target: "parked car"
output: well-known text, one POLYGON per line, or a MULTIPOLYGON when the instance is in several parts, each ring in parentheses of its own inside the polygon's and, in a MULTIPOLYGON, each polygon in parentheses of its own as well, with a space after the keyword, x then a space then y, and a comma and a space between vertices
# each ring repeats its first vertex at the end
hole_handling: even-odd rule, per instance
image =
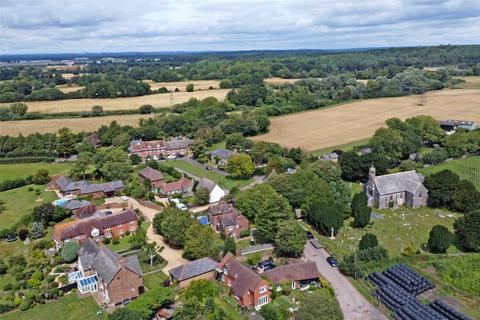
POLYGON ((212 170, 212 167, 208 166, 206 166, 206 170, 210 170, 208 171, 212 170))
POLYGON ((316 238, 314 236, 310 231, 306 230, 306 234, 307 240, 311 240, 316 238))
POLYGON ((336 258, 329 256, 326 260, 328 264, 332 267, 336 267, 338 266, 338 262, 337 262, 336 258))
POLYGON ((13 233, 9 234, 8 234, 5 239, 8 242, 12 242, 17 240, 17 235, 13 233))
POLYGON ((261 272, 264 272, 275 268, 276 266, 271 259, 266 259, 258 264, 256 268, 261 272))
POLYGON ((176 208, 181 209, 179 210, 186 211, 188 209, 186 205, 182 203, 178 203, 177 205, 176 203, 176 208))
POLYGON ((121 200, 126 201, 130 200, 129 199, 129 197, 124 195, 125 196, 121 196, 121 200))
POLYGON ((176 159, 178 157, 175 155, 170 155, 168 156, 167 157, 168 160, 176 159))

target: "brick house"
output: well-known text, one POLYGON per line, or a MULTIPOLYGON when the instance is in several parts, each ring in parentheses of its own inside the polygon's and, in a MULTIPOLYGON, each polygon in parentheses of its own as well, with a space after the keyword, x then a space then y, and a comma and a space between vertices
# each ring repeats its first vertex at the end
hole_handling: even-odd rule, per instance
POLYGON ((249 226, 249 220, 239 212, 230 204, 226 202, 222 201, 216 205, 212 206, 208 209, 208 214, 209 220, 214 231, 224 234, 224 235, 233 237, 235 239, 239 239, 242 232, 248 230, 249 226))
POLYGON ((275 268, 267 271, 263 273, 263 276, 270 280, 275 287, 277 291, 281 291, 281 285, 286 284, 290 285, 292 289, 307 290, 312 283, 319 284, 320 275, 316 263, 311 261, 307 262, 296 263, 280 266, 275 268))
POLYGON ((151 158, 156 160, 164 158, 170 155, 181 155, 183 156, 188 155, 189 147, 192 142, 190 139, 176 139, 167 141, 163 140, 157 140, 149 141, 135 140, 131 141, 129 148, 130 154, 135 154, 139 156, 143 159, 151 158))
POLYGON ((70 284, 76 281, 78 290, 82 294, 91 293, 99 304, 109 307, 115 307, 135 299, 144 292, 143 275, 137 256, 133 256, 123 257, 112 251, 105 246, 99 245, 91 239, 88 239, 82 246, 79 251, 77 267, 79 270, 68 274, 70 284))
POLYGON ((146 167, 139 172, 139 178, 142 183, 147 179, 151 181, 152 188, 156 189, 159 188, 165 183, 163 174, 159 171, 149 167, 146 167))
POLYGON ((101 147, 102 145, 102 143, 97 133, 92 133, 92 134, 86 137, 85 137, 84 141, 88 142, 89 143, 96 149, 101 147))
POLYGON ((124 187, 123 182, 119 180, 117 181, 95 184, 90 183, 84 180, 77 181, 73 181, 65 176, 57 176, 52 179, 47 186, 48 189, 53 190, 58 190, 61 194, 66 195, 73 195, 90 196, 96 199, 98 198, 109 197, 116 195, 123 191, 124 187))
POLYGON ((219 274, 220 281, 231 288, 231 293, 235 299, 241 306, 249 308, 252 307, 258 309, 262 306, 271 302, 269 283, 255 272, 235 259, 232 254, 227 254, 218 265, 218 269, 221 270, 219 274))
POLYGON ((74 240, 84 243, 89 238, 99 241, 105 237, 109 238, 114 237, 118 238, 124 236, 127 232, 134 233, 138 230, 138 222, 137 217, 134 211, 130 209, 125 209, 120 212, 114 214, 109 211, 103 212, 97 211, 92 215, 82 219, 56 224, 54 227, 52 238, 57 248, 60 248, 64 242, 74 240))
POLYGON ((215 277, 215 271, 218 263, 209 257, 205 257, 200 259, 193 261, 187 263, 172 269, 168 271, 170 276, 171 282, 178 284, 179 288, 181 289, 189 287, 190 283, 194 281, 202 279, 214 281, 215 277))
POLYGON ((191 194, 192 192, 193 184, 192 180, 190 180, 182 176, 179 180, 174 182, 168 183, 163 183, 158 189, 160 193, 165 195, 182 194, 191 194))

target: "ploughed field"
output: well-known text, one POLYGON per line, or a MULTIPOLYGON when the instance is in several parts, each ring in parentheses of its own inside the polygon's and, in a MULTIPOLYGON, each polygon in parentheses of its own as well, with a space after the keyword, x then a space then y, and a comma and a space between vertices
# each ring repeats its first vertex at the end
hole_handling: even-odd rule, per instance
POLYGON ((426 106, 417 106, 419 96, 412 96, 372 99, 359 101, 317 110, 272 118, 269 133, 251 138, 254 140, 275 142, 287 147, 300 147, 306 151, 311 151, 332 146, 339 145, 371 137, 378 128, 385 125, 384 121, 395 116, 403 120, 409 117, 422 114, 430 115, 439 120, 444 119, 460 119, 480 121, 480 90, 472 89, 447 89, 438 91, 434 91, 426 93, 427 101, 426 106))
MULTIPOLYGON (((29 112, 51 113, 70 112, 75 112, 90 111, 93 106, 98 105, 102 106, 104 110, 126 110, 137 109, 142 105, 149 104, 155 107, 163 108, 167 108, 171 106, 170 96, 169 92, 164 94, 154 94, 142 96, 118 98, 69 99, 53 101, 44 101, 26 102, 29 112)), ((215 89, 213 90, 202 90, 191 92, 174 92, 172 95, 174 104, 187 102, 191 98, 203 99, 212 96, 220 100, 224 99, 230 89, 215 89)), ((0 106, 9 106, 11 103, 2 103, 0 106)), ((70 89, 65 87, 64 90, 70 89)))

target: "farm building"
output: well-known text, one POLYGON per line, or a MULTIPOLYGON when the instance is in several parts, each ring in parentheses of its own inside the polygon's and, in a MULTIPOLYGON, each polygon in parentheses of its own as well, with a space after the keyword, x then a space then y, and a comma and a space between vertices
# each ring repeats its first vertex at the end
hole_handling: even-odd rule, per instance
POLYGON ((452 120, 448 120, 440 121, 440 126, 444 131, 449 132, 456 131, 454 130, 460 129, 473 130, 477 128, 478 126, 476 122, 467 120, 452 120))
POLYGON ((57 176, 52 179, 47 186, 48 189, 53 190, 57 190, 64 195, 75 195, 90 196, 93 198, 98 198, 114 196, 123 191, 124 186, 123 182, 119 180, 110 182, 95 184, 90 183, 84 180, 77 181, 73 181, 69 178, 65 176, 57 176))
POLYGON ((375 207, 381 209, 396 206, 406 205, 415 208, 422 206, 426 206, 428 198, 428 191, 423 184, 423 177, 414 170, 410 171, 391 174, 380 176, 376 176, 376 172, 374 167, 371 167, 369 173, 369 178, 364 188, 368 198, 368 205, 371 207, 375 207))

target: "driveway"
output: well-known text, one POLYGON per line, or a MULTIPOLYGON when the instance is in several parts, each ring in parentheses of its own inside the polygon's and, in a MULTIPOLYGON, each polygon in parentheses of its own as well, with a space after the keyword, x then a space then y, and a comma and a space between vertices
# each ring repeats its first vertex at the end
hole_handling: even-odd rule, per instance
MULTIPOLYGON (((164 247, 160 254, 167 262, 167 265, 161 270, 168 275, 168 270, 189 262, 189 261, 183 258, 183 250, 179 250, 171 248, 165 241, 164 238, 155 231, 152 224, 154 216, 159 211, 142 205, 136 200, 131 197, 128 201, 129 207, 133 209, 139 209, 143 214, 147 220, 151 222, 151 223, 146 233, 148 241, 151 242, 156 242, 160 247, 164 247)), ((112 198, 106 199, 106 203, 119 202, 124 202, 118 197, 114 197, 112 198)))
POLYGON ((323 248, 315 249, 308 241, 304 251, 304 259, 314 261, 317 265, 319 272, 330 284, 334 290, 341 309, 345 319, 352 320, 389 320, 386 316, 377 309, 367 300, 361 295, 345 276, 340 273, 337 268, 333 268, 326 262, 326 258, 331 255, 323 248))
MULTIPOLYGON (((207 170, 207 165, 203 164, 192 158, 186 157, 184 158, 180 158, 178 159, 189 163, 202 169, 207 170)), ((220 175, 227 176, 228 176, 228 173, 225 171, 213 167, 212 166, 210 171, 220 175)))

